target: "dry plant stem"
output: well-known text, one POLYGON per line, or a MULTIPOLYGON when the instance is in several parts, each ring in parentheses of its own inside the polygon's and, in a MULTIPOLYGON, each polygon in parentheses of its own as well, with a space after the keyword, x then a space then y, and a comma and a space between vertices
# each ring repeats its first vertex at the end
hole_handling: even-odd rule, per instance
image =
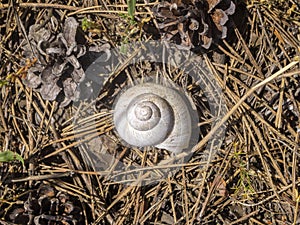
MULTIPOLYGON (((89 137, 86 137, 81 140, 75 142, 68 145, 66 145, 63 147, 45 156, 44 159, 47 158, 48 158, 57 154, 64 151, 65 150, 69 150, 71 148, 81 144, 82 143, 83 143, 101 135, 101 133, 93 132, 93 134, 88 136, 89 137)), ((114 127, 109 127, 107 130, 102 132, 103 133, 111 131, 113 128, 114 127)), ((61 138, 58 142, 59 143, 61 143, 61 139, 62 140, 61 138)), ((68 136, 67 140, 71 139, 68 136)), ((54 143, 57 141, 53 142, 54 143)))
POLYGON ((88 225, 88 220, 87 222, 88 218, 87 213, 87 208, 84 203, 84 200, 82 196, 78 196, 81 203, 81 205, 83 209, 83 213, 85 220, 85 225, 88 225))
POLYGON ((29 146, 25 138, 24 137, 23 133, 22 133, 16 118, 17 118, 16 116, 14 102, 11 106, 12 112, 13 122, 15 127, 18 132, 19 135, 22 141, 26 148, 26 151, 29 152, 29 146))
MULTIPOLYGON (((297 163, 297 152, 299 151, 299 144, 298 145, 298 146, 295 146, 293 150, 292 167, 292 184, 293 184, 292 188, 292 192, 293 200, 294 202, 298 201, 299 202, 298 198, 300 197, 299 193, 296 188, 296 176, 298 170, 297 170, 299 166, 297 163)), ((300 130, 297 134, 297 136, 295 142, 298 143, 299 143, 299 142, 300 130)))
MULTIPOLYGON (((82 196, 86 198, 86 199, 90 199, 93 197, 85 193, 85 191, 83 188, 79 188, 77 185, 73 185, 69 183, 62 181, 61 181, 55 185, 55 188, 60 191, 65 192, 73 196, 82 196)), ((47 184, 51 185, 51 181, 44 181, 45 184, 47 184)))
MULTIPOLYGON (((13 7, 30 8, 53 8, 66 10, 73 11, 81 9, 80 7, 76 7, 72 6, 59 4, 43 3, 14 3, 13 7)), ((7 4, 0 4, 0 10, 6 9, 11 7, 13 5, 7 4)))
POLYGON ((31 51, 33 52, 35 57, 37 58, 35 51, 33 49, 31 44, 29 43, 31 43, 26 32, 26 30, 22 21, 20 18, 20 17, 16 10, 13 7, 13 11, 15 18, 15 19, 19 28, 22 32, 22 34, 25 38, 30 47, 31 51))
POLYGON ((182 167, 182 174, 183 190, 183 199, 184 201, 183 208, 184 206, 183 211, 185 216, 186 223, 187 225, 191 224, 188 222, 190 221, 189 218, 189 209, 188 204, 189 202, 187 192, 187 185, 188 181, 186 177, 186 172, 184 167, 182 167))
MULTIPOLYGON (((177 224, 208 224, 217 220, 221 224, 261 224, 270 222, 269 216, 273 214, 272 223, 297 223, 299 208, 299 196, 296 191, 300 187, 297 163, 299 159, 299 132, 296 131, 297 121, 285 122, 285 111, 295 113, 299 117, 299 100, 295 90, 299 83, 298 79, 299 69, 285 71, 269 82, 263 87, 253 90, 257 83, 263 82, 279 68, 288 64, 299 55, 299 32, 294 30, 294 26, 299 24, 298 20, 290 22, 286 15, 279 15, 282 10, 268 8, 270 1, 265 4, 255 1, 249 6, 250 42, 245 42, 239 35, 237 44, 230 46, 225 42, 226 48, 224 52, 229 59, 229 63, 224 65, 209 62, 216 80, 224 92, 224 98, 229 111, 222 123, 230 123, 222 147, 214 160, 207 162, 201 158, 202 152, 196 152, 188 163, 176 164, 169 160, 158 163, 160 155, 156 153, 156 149, 151 149, 151 154, 133 148, 129 150, 119 147, 116 158, 129 165, 138 163, 139 167, 135 169, 122 170, 115 166, 99 171, 91 166, 91 156, 85 155, 90 146, 83 141, 104 133, 108 136, 113 135, 112 124, 109 120, 110 111, 91 115, 84 109, 93 106, 95 101, 88 106, 85 102, 73 112, 61 115, 56 109, 56 104, 43 100, 34 92, 19 86, 9 94, 12 85, 4 86, 0 112, 0 122, 4 129, 0 128, 0 141, 4 140, 8 146, 15 150, 14 146, 23 146, 22 154, 26 157, 28 153, 37 158, 39 167, 32 169, 24 180, 14 179, 13 186, 26 185, 32 180, 32 187, 41 183, 53 185, 59 190, 79 197, 83 210, 84 224, 174 224, 174 216, 177 224), (253 191, 241 190, 250 199, 234 199, 234 195, 227 194, 223 197, 216 188, 218 179, 226 183, 226 190, 230 189, 244 172, 248 172, 253 185, 253 191), (127 187, 122 182, 130 182, 134 185, 143 185, 145 181, 160 176, 160 169, 178 169, 176 175, 165 179, 154 185, 142 187, 127 187), (54 147, 53 163, 50 158, 44 160, 39 157, 46 146, 54 147), (77 141, 83 146, 80 152, 70 144, 77 141), (18 127, 30 148, 26 149, 24 143, 19 134, 18 127), (110 181, 115 176, 129 177, 119 181, 110 181), (54 158, 62 156, 64 161, 58 163, 54 158), (105 203, 108 198, 113 203, 107 207, 105 203), (228 210, 234 213, 234 219, 227 214, 228 210), (56 116, 65 121, 61 124, 56 120, 56 116), (136 180, 135 175, 140 173, 144 175, 136 180), (39 120, 35 121, 35 114, 40 116, 39 120), (288 105, 280 106, 288 99, 288 105), (11 133, 18 137, 12 140, 11 133), (205 178, 214 178, 212 183, 205 178), (241 102, 241 97, 249 95, 241 102), (15 117, 15 122, 12 115, 13 109, 15 117), (16 140, 18 145, 12 145, 16 140), (202 214, 199 221, 199 212, 202 214), (281 88, 290 89, 286 91, 281 88)), ((26 39, 21 18, 34 16, 36 20, 43 23, 53 16, 62 18, 75 11, 77 17, 87 16, 97 23, 107 24, 107 17, 118 18, 117 14, 105 11, 126 12, 127 6, 125 1, 115 2, 108 0, 77 1, 67 0, 66 5, 79 6, 72 10, 57 7, 45 8, 30 7, 26 9, 18 4, 10 4, 8 8, 3 9, 0 3, 0 11, 7 12, 7 31, 4 24, 0 26, 6 34, 2 38, 2 48, 0 45, 0 57, 4 57, 4 63, 12 62, 12 71, 20 67, 17 63, 19 51, 12 48, 11 53, 5 47, 16 32, 26 39), (107 12, 95 15, 91 5, 100 6, 97 10, 107 12), (80 15, 80 11, 91 14, 80 15), (50 16, 50 11, 56 12, 50 16), (19 13, 19 19, 15 12, 19 13)), ((0 208, 6 205, 23 204, 23 202, 15 202, 9 193, 10 189, 5 186, 5 190, 1 193, 2 202, 0 208)), ((169 79, 183 84, 188 93, 194 92, 194 86, 186 83, 182 75, 175 72, 176 76, 164 75, 169 79)), ((120 77, 130 62, 122 62, 118 65, 116 75, 112 73, 109 82, 113 82, 120 77)), ((118 37, 118 32, 110 36, 109 29, 100 34, 110 41, 112 46, 116 45, 111 38, 118 37)), ((216 123, 219 127, 223 118, 215 122, 214 116, 199 125, 216 123)), ((137 10, 151 12, 151 6, 142 3, 137 10)), ((286 2, 274 1, 284 7, 294 4, 295 0, 286 2)), ((129 75, 125 78, 130 82, 138 76, 129 75)), ((7 68, 1 67, 0 73, 5 74, 7 68)), ((8 172, 13 172, 16 167, 11 165, 8 172)), ((98 99, 103 100, 107 95, 107 91, 98 99)), ((93 43, 94 37, 89 37, 89 43, 93 43)), ((191 94, 191 99, 196 100, 195 95, 191 94)), ((299 16, 297 10, 291 13, 299 16)), ((183 153, 175 157, 184 157, 183 153)), ((135 19, 141 19, 139 14, 135 19)), ((202 143, 204 147, 208 141, 202 143)))
MULTIPOLYGON (((282 116, 281 118, 282 112, 283 101, 284 93, 285 80, 283 77, 281 82, 280 89, 280 94, 278 108, 275 121, 275 127, 277 128, 281 128, 282 120, 282 116)), ((262 30, 265 36, 271 50, 275 59, 275 61, 278 67, 281 69, 282 67, 280 64, 271 41, 265 28, 264 25, 265 24, 263 20, 260 12, 258 8, 257 10, 257 14, 261 24, 262 30)))
POLYGON ((291 99, 293 103, 293 107, 295 108, 295 112, 298 118, 298 126, 299 124, 298 128, 300 128, 299 125, 300 127, 300 103, 298 108, 298 105, 294 97, 293 92, 290 88, 288 91, 291 99))
POLYGON ((123 192, 118 194, 115 200, 105 209, 106 211, 100 215, 98 219, 95 222, 95 224, 99 223, 103 217, 104 216, 108 213, 111 208, 116 204, 124 197, 132 191, 133 191, 134 188, 139 185, 142 180, 148 176, 148 173, 145 174, 135 181, 134 182, 131 186, 127 187, 123 192))
POLYGON ((109 171, 109 174, 112 174, 119 162, 124 156, 128 150, 128 148, 124 148, 122 152, 120 153, 119 158, 115 159, 115 160, 110 167, 108 171, 109 171))
POLYGON ((208 134, 192 149, 192 152, 194 152, 202 148, 208 141, 211 136, 227 121, 230 117, 242 104, 246 99, 250 96, 259 88, 265 85, 269 82, 273 80, 284 73, 284 72, 298 64, 300 62, 291 62, 291 63, 284 67, 274 74, 267 78, 250 89, 237 103, 220 121, 216 126, 214 126, 208 134))
MULTIPOLYGON (((140 219, 140 224, 144 224, 146 220, 150 218, 153 213, 155 213, 156 210, 157 214, 163 206, 163 203, 166 199, 168 195, 169 197, 169 190, 167 186, 165 186, 159 190, 160 192, 164 191, 164 193, 161 199, 156 199, 156 203, 151 206, 147 211, 146 210, 144 214, 140 219)), ((160 187, 162 185, 159 185, 159 189, 160 187)), ((158 194, 157 192, 156 194, 158 194)), ((157 191, 158 193, 158 190, 157 191)))
POLYGON ((275 123, 275 127, 279 129, 282 127, 282 115, 283 109, 284 95, 285 79, 286 78, 282 78, 281 80, 280 89, 280 93, 278 107, 276 115, 275 123))
POLYGON ((265 223, 263 223, 256 219, 252 217, 250 219, 251 224, 250 222, 250 225, 265 225, 265 223))
POLYGON ((140 187, 137 191, 135 199, 133 195, 133 198, 132 202, 136 203, 135 204, 134 209, 135 212, 134 215, 135 215, 134 217, 133 224, 137 224, 141 215, 140 212, 141 214, 141 206, 144 204, 139 205, 139 202, 142 196, 141 195, 141 191, 140 187))
POLYGON ((135 202, 135 201, 140 200, 135 198, 135 192, 133 192, 133 195, 132 195, 130 200, 125 203, 126 204, 121 210, 119 218, 115 223, 116 225, 120 225, 124 224, 124 221, 130 212, 130 210, 135 202))
MULTIPOLYGON (((264 203, 269 201, 274 198, 279 194, 280 194, 286 191, 291 188, 292 188, 293 184, 290 184, 284 187, 276 193, 278 194, 276 195, 275 193, 268 197, 267 197, 261 201, 257 203, 249 204, 235 200, 236 199, 232 199, 232 201, 237 203, 243 206, 249 207, 253 207, 258 206, 264 204, 264 203)), ((296 183, 297 188, 299 185, 300 187, 300 181, 299 179, 296 183)))
POLYGON ((43 173, 50 172, 68 172, 80 174, 97 175, 101 176, 114 175, 114 174, 119 175, 128 175, 126 174, 141 172, 149 170, 158 170, 170 168, 181 167, 198 167, 201 165, 198 163, 190 163, 186 164, 180 164, 172 165, 154 166, 151 168, 141 168, 133 170, 127 171, 114 171, 110 172, 109 170, 105 171, 93 171, 75 170, 67 168, 56 167, 52 166, 51 167, 44 165, 43 166, 41 172, 45 172, 43 173))
MULTIPOLYGON (((229 167, 233 157, 235 157, 232 155, 228 160, 228 156, 232 150, 231 148, 229 151, 227 151, 225 156, 222 161, 220 168, 217 173, 218 174, 214 180, 213 182, 212 189, 215 189, 215 185, 218 185, 220 181, 224 176, 224 175, 229 167), (225 167, 223 166, 225 163, 225 167)), ((194 211, 192 221, 191 219, 191 224, 195 224, 194 223, 196 213, 198 210, 197 204, 194 205, 196 206, 194 211)), ((204 211, 205 206, 210 198, 210 192, 205 200, 205 203, 204 203, 202 208, 201 211, 203 210, 204 211)), ((217 214, 217 209, 210 214, 206 216, 208 218, 214 214, 217 214)), ((228 199, 227 204, 231 204, 231 200, 229 200, 228 199)), ((225 182, 227 183, 231 182, 229 181, 225 182)), ((222 200, 221 198, 220 200, 222 200)))
POLYGON ((7 132, 8 131, 8 127, 7 127, 3 112, 2 106, 0 104, 0 117, 1 123, 4 129, 4 132, 7 132))
MULTIPOLYGON (((261 81, 264 79, 260 77, 259 77, 254 74, 250 73, 238 68, 236 68, 232 66, 228 66, 228 64, 218 64, 213 62, 212 65, 213 65, 217 68, 216 69, 223 73, 225 73, 227 71, 232 71, 238 73, 242 75, 244 75, 250 78, 254 78, 256 80, 261 81)), ((224 83, 224 88, 226 87, 226 83, 224 83)), ((232 77, 232 75, 228 74, 229 77, 232 77)), ((225 79, 227 80, 227 78, 225 75, 224 78, 225 79)), ((277 86, 273 87, 276 88, 276 87, 277 86)))
POLYGON ((222 177, 219 175, 217 175, 214 180, 211 186, 207 195, 204 203, 203 204, 200 212, 199 215, 200 221, 202 218, 202 217, 204 214, 206 208, 209 203, 210 200, 213 193, 218 186, 220 182, 222 177))
MULTIPOLYGON (((58 152, 67 149, 68 151, 67 150, 68 155, 64 153, 62 156, 64 157, 66 164, 67 162, 68 168, 74 169, 74 167, 72 161, 74 162, 77 167, 82 170, 81 165, 74 153, 69 148, 76 145, 68 146, 62 142, 57 143, 62 146, 61 149, 58 149, 58 152)), ((55 137, 55 139, 59 139, 59 135, 58 135, 54 126, 50 121, 55 108, 56 108, 56 104, 54 104, 53 103, 51 112, 49 112, 47 108, 47 104, 44 104, 43 100, 41 99, 40 98, 40 102, 42 106, 50 118, 46 119, 45 120, 46 126, 50 125, 50 128, 52 132, 55 137)), ((87 185, 86 187, 87 187, 90 192, 90 193, 94 193, 93 188, 90 181, 88 177, 84 175, 82 178, 87 185)), ((23 92, 25 92, 26 96, 28 96, 28 93, 19 80, 17 78, 16 82, 23 92)), ((36 111, 39 115, 41 117, 43 117, 43 113, 41 112, 39 107, 37 106, 35 102, 33 102, 33 106, 36 111)), ((73 177, 74 183, 75 183, 79 186, 83 187, 83 185, 78 176, 75 177, 73 177)), ((111 217, 108 213, 107 218, 111 217)), ((53 155, 57 154, 57 151, 53 153, 56 153, 53 155)))
MULTIPOLYGON (((68 14, 68 16, 70 16, 78 14, 105 14, 103 15, 108 14, 125 14, 125 15, 129 13, 126 11, 110 10, 99 10, 95 9, 89 10, 81 9, 83 10, 73 12, 68 14)), ((147 14, 148 15, 152 15, 152 13, 150 12, 135 12, 136 15, 143 15, 147 14)))
MULTIPOLYGON (((50 121, 52 119, 50 118, 46 120, 45 119, 45 124, 46 123, 48 127, 49 123, 51 125, 50 128, 52 133, 54 134, 55 138, 59 139, 58 138, 58 135, 56 130, 53 126, 50 121)), ((18 78, 16 81, 16 83, 21 89, 25 94, 28 98, 29 93, 28 92, 24 87, 22 83, 18 78)), ((43 114, 40 109, 38 105, 34 102, 33 103, 33 107, 36 112, 37 112, 41 119, 43 116, 43 114)), ((45 109, 46 114, 50 115, 49 114, 49 113, 43 100, 40 97, 40 99, 43 109, 45 109)))
MULTIPOLYGON (((201 182, 199 186, 199 193, 197 197, 196 203, 195 204, 195 208, 193 214, 192 220, 194 220, 196 217, 197 212, 198 214, 198 207, 200 204, 201 199, 204 189, 205 181, 207 177, 207 171, 205 171, 203 175, 203 177, 201 182)), ((203 211, 204 213, 205 205, 203 205, 197 219, 199 218, 201 221, 203 214, 202 216, 203 211)))
MULTIPOLYGON (((245 66, 249 71, 252 68, 251 65, 250 65, 246 62, 245 62, 243 58, 242 59, 240 55, 238 55, 238 53, 233 49, 232 48, 232 47, 224 41, 222 41, 226 44, 226 48, 227 46, 231 51, 234 54, 232 54, 226 50, 226 49, 221 46, 218 46, 218 47, 223 53, 231 58, 236 62, 238 62, 245 66)), ((254 74, 253 76, 255 76, 254 74)), ((262 77, 261 78, 262 80, 262 77)))
POLYGON ((63 177, 68 177, 72 175, 72 172, 67 172, 65 173, 61 173, 45 175, 30 176, 25 178, 17 179, 13 179, 12 181, 13 183, 29 181, 47 180, 51 179, 55 179, 63 177))
MULTIPOLYGON (((243 119, 247 127, 249 133, 255 146, 257 151, 258 151, 261 161, 262 164, 264 169, 267 174, 268 178, 268 180, 271 184, 273 191, 278 199, 280 199, 277 193, 276 187, 273 181, 272 176, 270 173, 269 169, 261 151, 260 147, 257 140, 256 140, 248 122, 244 117, 243 119)), ((251 124, 252 126, 254 125, 252 124, 251 124)))
POLYGON ((250 50, 247 44, 238 30, 239 29, 235 29, 236 34, 239 40, 241 41, 243 48, 245 51, 250 61, 254 66, 260 77, 263 78, 265 77, 262 72, 261 69, 261 68, 257 63, 250 50))
MULTIPOLYGON (((45 110, 44 115, 43 113, 44 119, 47 117, 48 114, 48 119, 43 121, 45 125, 45 131, 48 132, 48 131, 52 126, 53 128, 53 117, 54 111, 55 111, 57 106, 56 102, 53 102, 52 104, 47 101, 46 102, 44 108, 47 109, 50 104, 51 110, 49 114, 48 110, 45 110)), ((54 135, 56 136, 57 139, 58 137, 58 135, 54 135)), ((40 100, 42 101, 41 97, 40 100)))
POLYGON ((171 178, 168 178, 168 187, 170 198, 170 199, 172 210, 173 217, 174 223, 177 223, 176 211, 174 202, 174 198, 172 192, 173 194, 171 182, 171 178))
POLYGON ((229 225, 240 224, 245 220, 257 214, 262 210, 259 209, 257 210, 256 210, 246 215, 245 215, 238 219, 233 222, 229 223, 229 225))
MULTIPOLYGON (((88 125, 95 123, 95 121, 103 120, 104 117, 107 117, 112 114, 106 112, 99 112, 101 113, 96 113, 90 116, 88 116, 82 119, 78 120, 73 119, 69 119, 69 121, 67 121, 71 124, 67 126, 62 129, 62 136, 66 136, 74 134, 74 130, 77 130, 79 126, 80 127, 88 125)), ((77 118, 83 117, 76 113, 74 117, 77 118)), ((106 120, 105 118, 104 120, 106 120)))
POLYGON ((278 59, 277 55, 269 36, 266 30, 264 25, 265 23, 262 18, 259 8, 257 8, 256 11, 261 25, 262 31, 264 35, 265 36, 272 53, 276 63, 279 68, 281 69, 281 66, 279 62, 281 62, 278 59))
POLYGON ((278 18, 271 15, 268 9, 263 12, 267 15, 264 17, 267 22, 271 24, 274 23, 274 27, 278 28, 280 35, 284 37, 284 41, 290 45, 293 46, 297 47, 300 44, 298 38, 291 34, 292 33, 287 32, 285 28, 280 25, 282 24, 278 23, 282 21, 280 20, 278 20, 278 18))
MULTIPOLYGON (((137 2, 136 7, 142 7, 145 6, 143 7, 151 6, 159 4, 155 2, 153 3, 148 2, 150 3, 143 3, 145 4, 138 3, 137 2)), ((119 4, 117 5, 107 5, 107 7, 121 8, 124 7, 122 8, 126 8, 129 6, 126 4, 119 4)))
MULTIPOLYGON (((243 87, 245 91, 246 90, 249 90, 249 87, 237 78, 231 75, 229 77, 228 75, 228 80, 231 80, 235 82, 239 87, 243 87)), ((258 94, 254 93, 253 94, 253 95, 257 100, 262 102, 263 106, 267 108, 273 115, 275 114, 276 116, 276 111, 270 106, 265 102, 261 100, 263 99, 259 97, 258 94)))
MULTIPOLYGON (((289 139, 281 133, 275 128, 262 118, 260 114, 255 111, 251 110, 252 109, 248 104, 244 102, 242 105, 247 110, 249 110, 251 114, 257 118, 261 123, 265 125, 273 132, 281 138, 288 143, 290 143, 291 140, 289 139)), ((237 103, 240 99, 240 97, 238 96, 227 87, 226 86, 225 91, 229 96, 230 94, 231 99, 234 99, 237 103)), ((291 131, 292 136, 296 137, 296 133, 290 126, 290 124, 287 124, 287 126, 290 133, 291 131)), ((291 76, 299 73, 297 72, 292 72, 290 73, 284 74, 280 76, 279 77, 279 78, 289 74, 289 76, 291 76)), ((271 108, 265 104, 264 104, 273 114, 277 113, 271 108)), ((291 144, 294 146, 297 144, 293 142, 291 144)), ((243 86, 245 86, 241 84, 243 83, 239 83, 243 86)), ((252 94, 255 96, 256 96, 256 94, 252 94)), ((260 99, 259 97, 258 99, 260 99)))
MULTIPOLYGON (((263 135, 260 131, 260 130, 255 127, 255 123, 251 118, 250 116, 247 116, 247 119, 254 128, 254 130, 258 138, 264 149, 267 153, 275 169, 277 174, 280 178, 284 184, 285 185, 289 184, 288 183, 285 178, 281 171, 280 167, 279 167, 277 162, 274 158, 269 149, 263 135)), ((264 160, 262 159, 261 159, 262 161, 264 160)), ((270 176, 271 176, 271 174, 269 174, 270 176)))
POLYGON ((24 155, 25 158, 28 158, 30 153, 34 147, 34 137, 35 139, 30 123, 31 125, 33 120, 31 110, 32 112, 31 104, 32 106, 32 91, 30 91, 30 93, 28 97, 26 95, 26 109, 27 119, 24 118, 25 122, 27 120, 29 124, 27 125, 28 129, 29 148, 30 151, 25 154, 24 155))
MULTIPOLYGON (((63 133, 63 136, 67 136, 65 137, 69 139, 79 138, 85 136, 90 133, 94 133, 95 131, 95 129, 101 131, 100 127, 101 128, 103 129, 108 126, 111 126, 112 122, 111 116, 109 115, 94 123, 89 124, 81 126, 79 126, 83 128, 79 129, 79 128, 72 132, 69 132, 63 133)), ((57 141, 59 141, 58 139, 57 141)))
MULTIPOLYGON (((294 208, 294 223, 292 224, 296 225, 297 224, 298 214, 299 208, 299 204, 300 200, 299 193, 296 194, 298 195, 296 201, 296 206, 294 208)), ((296 193, 296 190, 295 191, 296 193)))

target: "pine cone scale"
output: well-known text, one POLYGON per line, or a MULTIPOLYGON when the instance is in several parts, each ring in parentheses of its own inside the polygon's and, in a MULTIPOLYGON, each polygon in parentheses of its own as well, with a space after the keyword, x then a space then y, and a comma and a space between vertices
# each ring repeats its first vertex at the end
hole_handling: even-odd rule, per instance
POLYGON ((168 0, 161 3, 154 7, 153 12, 158 24, 158 28, 162 35, 162 37, 175 42, 175 43, 180 45, 184 48, 190 49, 199 48, 209 49, 218 44, 224 39, 228 38, 228 31, 234 30, 232 19, 232 15, 235 13, 236 7, 234 0, 202 0, 173 2, 168 0))

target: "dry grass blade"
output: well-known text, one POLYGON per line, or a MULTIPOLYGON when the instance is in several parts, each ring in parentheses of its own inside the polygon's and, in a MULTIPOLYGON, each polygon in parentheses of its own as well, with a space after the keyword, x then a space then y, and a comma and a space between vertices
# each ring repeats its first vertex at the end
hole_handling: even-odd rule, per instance
MULTIPOLYGON (((77 7, 61 4, 57 4, 45 3, 31 3, 27 2, 25 3, 20 3, 15 5, 16 7, 31 8, 54 8, 67 10, 74 11, 80 9, 77 7)), ((0 10, 6 9, 10 7, 10 4, 1 4, 0 6, 0 10)))
MULTIPOLYGON (((299 170, 300 88, 299 70, 300 40, 300 4, 294 0, 283 1, 275 0, 258 1, 254 0, 234 1, 237 12, 245 2, 245 21, 240 25, 242 16, 225 13, 230 18, 237 16, 238 20, 231 20, 227 25, 235 28, 226 39, 212 42, 211 49, 193 49, 195 55, 206 62, 217 86, 221 87, 224 107, 228 111, 218 122, 210 110, 210 101, 221 104, 209 79, 195 78, 182 69, 189 65, 191 52, 180 49, 187 60, 177 66, 150 62, 135 62, 141 49, 146 50, 148 41, 172 38, 180 44, 188 37, 198 38, 201 27, 193 28, 197 21, 191 22, 194 15, 185 2, 167 0, 163 3, 138 1, 134 9, 134 15, 129 16, 127 1, 74 1, 36 2, 3 0, 0 7, 0 152, 9 150, 21 156, 24 161, 24 167, 16 160, 0 163, 0 224, 28 224, 41 223, 83 225, 134 224, 299 224, 299 202, 300 174, 299 170), (113 108, 118 95, 129 86, 144 82, 153 77, 158 83, 167 80, 173 85, 182 88, 201 119, 197 122, 200 130, 191 154, 184 150, 173 158, 169 151, 153 147, 137 148, 125 144, 114 129, 113 108), (110 58, 100 62, 101 72, 95 82, 90 76, 86 76, 88 83, 79 83, 93 100, 84 99, 61 108, 65 93, 55 101, 45 100, 41 92, 42 85, 29 88, 24 80, 34 75, 36 79, 47 79, 55 73, 57 63, 63 67, 62 76, 77 71, 86 70, 96 57, 114 54, 115 46, 121 46, 121 56, 118 62, 110 65, 110 58), (225 125, 226 129, 221 145, 210 145, 211 138, 225 125), (106 69, 110 74, 104 85, 99 87, 106 69), (77 24, 75 29, 64 25, 67 20, 77 24), (127 44, 140 43, 139 48, 126 48, 127 44), (212 88, 208 92, 200 89, 199 84, 212 88), (159 20, 157 13, 161 13, 166 19, 159 20), (175 19, 176 13, 180 12, 182 17, 175 19), (71 54, 78 60, 72 63, 71 54), (69 40, 77 42, 74 47, 69 40), (87 87, 94 87, 93 93, 87 87), (92 52, 98 47, 100 52, 92 52), (70 35, 76 29, 75 35, 70 35)), ((201 11, 209 17, 230 1, 221 0, 220 5, 212 6, 215 1, 203 0, 212 8, 210 12, 201 11)), ((161 53, 163 59, 151 54, 154 61, 159 58, 164 63, 167 56, 177 63, 178 54, 168 56, 166 47, 161 53)), ((58 88, 66 89, 66 84, 56 79, 58 88)), ((200 63, 188 69, 202 71, 200 63)), ((215 21, 206 21, 221 25, 215 21)))
POLYGON ((284 73, 286 71, 298 64, 300 63, 298 62, 292 62, 285 67, 281 69, 277 72, 275 73, 271 76, 265 79, 261 82, 250 89, 235 105, 222 119, 215 127, 213 127, 209 133, 194 147, 192 151, 194 151, 194 152, 201 148, 204 144, 206 144, 210 137, 227 121, 238 108, 242 105, 245 100, 249 97, 259 88, 265 85, 284 73))

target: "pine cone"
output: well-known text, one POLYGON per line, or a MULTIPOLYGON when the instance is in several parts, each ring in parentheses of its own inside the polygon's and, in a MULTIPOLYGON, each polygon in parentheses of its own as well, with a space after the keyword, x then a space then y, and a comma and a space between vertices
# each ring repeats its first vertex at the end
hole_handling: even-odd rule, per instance
POLYGON ((68 225, 83 224, 82 208, 79 201, 65 193, 59 192, 52 187, 48 185, 42 185, 38 190, 30 192, 26 200, 23 205, 17 205, 14 209, 10 211, 7 217, 8 221, 17 224, 32 225, 37 224, 68 225))
POLYGON ((233 0, 201 0, 185 1, 177 0, 175 1, 165 1, 157 5, 153 9, 154 15, 158 23, 158 27, 162 34, 164 39, 172 41, 186 49, 192 49, 201 47, 205 49, 209 49, 212 48, 212 44, 218 44, 223 39, 229 38, 229 34, 234 29, 234 25, 232 17, 236 10, 236 5, 233 0))
MULTIPOLYGON (((109 44, 91 46, 87 49, 84 45, 85 39, 81 32, 79 32, 79 24, 73 16, 66 19, 61 32, 55 35, 54 30, 58 27, 54 27, 52 23, 48 23, 46 28, 36 24, 31 26, 30 25, 28 37, 30 43, 26 40, 24 40, 25 45, 22 46, 24 58, 29 59, 37 58, 37 63, 28 69, 27 76, 23 79, 23 83, 27 86, 34 89, 40 93, 43 99, 52 101, 57 100, 61 102, 60 106, 63 107, 68 105, 72 101, 77 101, 80 97, 80 92, 79 85, 82 84, 85 79, 85 73, 83 67, 80 62, 81 57, 88 57, 89 53, 94 52, 98 53, 110 48, 109 44)), ((54 16, 52 19, 58 23, 54 16)), ((90 63, 85 61, 86 64, 90 63)))
POLYGON ((62 32, 55 36, 50 30, 55 29, 51 26, 47 29, 38 25, 32 25, 29 30, 29 35, 30 45, 26 40, 23 49, 24 58, 32 58, 37 57, 38 61, 35 66, 30 68, 26 77, 22 82, 29 87, 35 88, 42 96, 46 100, 55 100, 60 92, 63 91, 64 100, 64 105, 66 105, 72 100, 76 100, 79 95, 78 90, 76 89, 80 82, 84 80, 85 76, 84 71, 77 59, 86 53, 86 47, 76 43, 78 22, 73 17, 69 17, 65 21, 62 32))

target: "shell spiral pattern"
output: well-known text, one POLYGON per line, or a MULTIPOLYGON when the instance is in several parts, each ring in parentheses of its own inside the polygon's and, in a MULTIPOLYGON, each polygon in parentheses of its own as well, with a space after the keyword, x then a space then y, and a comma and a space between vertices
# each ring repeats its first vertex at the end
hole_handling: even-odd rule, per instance
POLYGON ((152 83, 142 83, 129 88, 127 90, 120 94, 115 104, 114 111, 114 124, 119 137, 129 145, 139 147, 153 146, 171 151, 175 153, 179 152, 189 147, 189 143, 191 138, 192 130, 191 106, 184 95, 175 89, 158 84, 152 83))

